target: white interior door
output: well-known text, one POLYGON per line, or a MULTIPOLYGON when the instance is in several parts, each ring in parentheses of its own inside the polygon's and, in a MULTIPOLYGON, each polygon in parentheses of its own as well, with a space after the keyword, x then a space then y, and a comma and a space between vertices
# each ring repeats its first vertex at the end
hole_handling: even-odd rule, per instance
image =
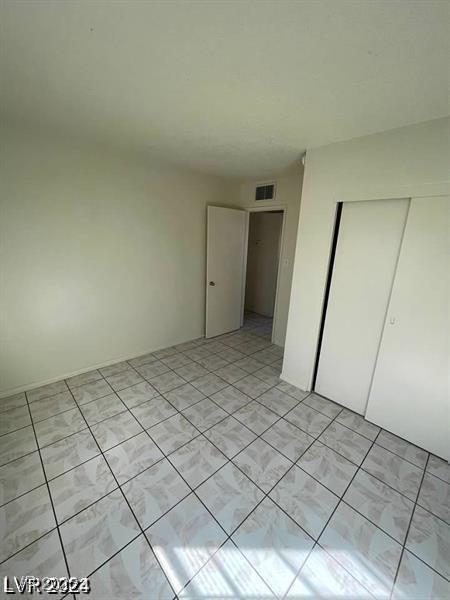
POLYGON ((406 199, 343 203, 342 212, 320 354, 315 389, 319 393, 361 414, 365 413, 374 368, 406 219, 409 201, 406 199))
POLYGON ((207 211, 207 248, 206 289, 206 337, 212 337, 238 329, 241 325, 243 310, 247 245, 248 213, 242 210, 208 206, 207 211))
POLYGON ((449 393, 449 319, 450 197, 412 199, 397 269, 367 409, 367 418, 398 435, 448 460, 450 456, 448 428, 450 412, 449 393))

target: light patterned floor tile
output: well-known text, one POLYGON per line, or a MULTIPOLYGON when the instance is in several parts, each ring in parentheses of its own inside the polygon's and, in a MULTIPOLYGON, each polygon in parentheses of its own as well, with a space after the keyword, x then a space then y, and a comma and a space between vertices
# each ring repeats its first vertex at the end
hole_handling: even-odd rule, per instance
POLYGON ((0 562, 8 558, 55 527, 56 525, 46 484, 43 485, 15 499, 0 508, 0 537, 2 541, 0 548, 0 562))
POLYGON ((165 454, 171 453, 201 433, 181 414, 176 414, 171 417, 155 425, 146 431, 165 454))
POLYGON ((320 539, 321 546, 368 590, 377 597, 388 597, 393 585, 394 579, 401 554, 401 546, 386 534, 362 516, 346 505, 341 503, 332 517, 320 539))
POLYGON ((165 364, 171 369, 179 368, 185 365, 192 363, 193 361, 183 353, 180 352, 175 354, 168 357, 161 358, 161 362, 165 364))
POLYGON ((95 502, 110 492, 117 487, 117 485, 105 460, 102 456, 98 456, 61 475, 49 482, 49 486, 58 522, 61 523, 95 502))
POLYGON ((201 485, 197 489, 197 494, 228 534, 235 530, 262 499, 264 495, 233 463, 228 463, 201 485))
POLYGON ((153 353, 149 353, 139 356, 127 361, 130 366, 135 367, 141 366, 149 363, 154 362, 158 359, 157 358, 153 353))
POLYGON ((45 385, 27 392, 26 393, 29 403, 63 392, 68 391, 67 384, 63 381, 59 381, 57 382, 45 385))
POLYGON ((360 465, 371 446, 372 442, 366 438, 338 423, 334 421, 321 435, 318 440, 356 464, 360 465))
POLYGON ((261 439, 257 439, 233 458, 233 462, 255 483, 266 493, 276 484, 291 466, 291 462, 268 444, 261 439))
POLYGON ((47 446, 41 449, 41 454, 47 478, 49 480, 65 472, 98 455, 100 451, 90 431, 86 429, 47 446))
POLYGON ((178 593, 206 562, 225 540, 226 535, 197 498, 191 494, 147 530, 146 535, 153 549, 175 592, 178 593))
POLYGON ((3 398, 0 399, 0 413, 16 408, 18 408, 22 406, 26 406, 27 402, 26 400, 25 393, 19 393, 14 395, 3 398))
POLYGON ((130 409, 152 399, 160 394, 149 382, 144 381, 118 392, 118 395, 126 406, 130 409))
POLYGON ((158 376, 151 378, 150 382, 160 393, 164 393, 168 392, 185 384, 185 380, 178 375, 174 371, 169 371, 158 376))
POLYGON ((417 503, 448 523, 450 523, 450 485, 442 480, 429 473, 425 473, 417 501, 417 503))
POLYGON ((106 378, 109 384, 115 391, 119 391, 145 381, 136 371, 132 370, 128 370, 123 372, 112 375, 106 378))
POLYGON ((330 418, 307 406, 302 402, 285 415, 285 419, 298 427, 311 436, 316 437, 322 433, 326 427, 330 424, 331 420, 330 418))
POLYGON ((69 565, 71 576, 80 578, 88 576, 113 555, 139 534, 139 528, 120 490, 116 490, 76 515, 61 525, 60 531, 69 565))
POLYGON ((223 389, 215 393, 210 398, 223 409, 229 413, 233 413, 252 401, 250 397, 246 395, 232 386, 228 386, 223 389))
POLYGON ((301 468, 337 495, 342 496, 355 473, 358 467, 342 456, 331 449, 316 441, 303 455, 297 463, 301 468))
POLYGON ((226 457, 205 438, 200 437, 193 440, 170 455, 170 461, 192 488, 196 487, 221 467, 227 461, 226 457))
POLYGON ((158 462, 123 485, 122 489, 136 516, 143 529, 147 528, 189 494, 191 490, 167 459, 158 462))
POLYGON ((0 436, 30 425, 31 421, 28 406, 20 406, 22 407, 14 408, 10 409, 1 413, 0 426, 0 436))
POLYGON ((422 469, 424 468, 427 460, 428 454, 427 452, 387 431, 382 430, 376 441, 377 444, 405 459, 411 462, 422 469))
POLYGON ((150 598, 156 600, 170 600, 174 597, 174 593, 144 535, 141 535, 94 573, 90 578, 91 596, 96 599, 143 598, 150 598))
POLYGON ((279 390, 292 396, 298 400, 303 401, 304 399, 310 392, 305 391, 295 386, 284 381, 280 381, 280 383, 276 386, 279 390))
POLYGON ((450 483, 450 463, 436 456, 430 454, 429 460, 427 464, 426 471, 448 483, 450 483))
POLYGON ((272 388, 261 395, 258 399, 259 402, 276 413, 280 416, 283 416, 299 403, 295 398, 294 398, 276 388, 272 388))
POLYGON ((111 365, 109 365, 100 369, 99 370, 103 376, 105 378, 115 374, 120 373, 126 370, 130 370, 131 368, 126 361, 122 361, 111 365))
POLYGON ((362 464, 362 468, 371 474, 405 495, 412 500, 416 500, 418 490, 421 482, 423 471, 417 467, 393 454, 389 451, 375 444, 369 452, 366 458, 362 464))
POLYGON ((109 384, 104 379, 100 379, 100 380, 88 383, 75 388, 72 391, 73 395, 75 399, 79 405, 85 404, 102 397, 112 394, 113 390, 109 384))
POLYGON ((37 422, 45 419, 65 411, 76 408, 76 404, 70 392, 65 392, 34 402, 30 404, 30 410, 33 422, 37 422))
POLYGON ((419 506, 416 506, 406 542, 406 547, 418 557, 438 572, 445 578, 450 579, 450 565, 449 561, 450 551, 450 528, 448 524, 433 515, 419 506))
POLYGON ((206 398, 184 410, 182 413, 191 423, 201 431, 205 431, 217 423, 225 418, 228 414, 216 404, 209 399, 206 398))
POLYGON ((180 593, 179 598, 186 600, 228 600, 240 599, 267 600, 276 598, 271 591, 246 560, 232 541, 228 540, 214 555, 200 571, 180 593))
POLYGON ((143 429, 132 414, 128 411, 124 411, 92 426, 91 431, 102 451, 106 451, 143 431, 143 429))
MULTIPOLYGON (((50 573, 55 577, 59 578, 68 576, 64 558, 58 533, 55 529, 29 545, 17 554, 2 564, 0 566, 0 577, 3 582, 6 575, 8 576, 11 583, 16 576, 20 582, 21 577, 33 574, 33 576, 41 578, 48 577, 50 573)), ((37 594, 22 594, 21 597, 35 598, 37 594)))
POLYGON ((145 431, 105 452, 105 456, 120 485, 157 462, 163 458, 163 454, 149 437, 145 431))
POLYGON ((253 373, 258 378, 272 386, 275 386, 280 383, 280 369, 273 366, 274 365, 269 365, 258 370, 253 373))
POLYGON ((111 395, 103 397, 86 404, 83 404, 80 408, 88 424, 92 426, 108 418, 118 414, 126 410, 125 406, 116 394, 111 394, 111 395))
POLYGON ((171 346, 166 348, 160 349, 152 353, 158 359, 160 359, 177 353, 178 352, 176 348, 171 346))
POLYGON ((45 479, 38 451, 15 460, 1 467, 0 468, 0 506, 44 483, 45 479))
POLYGON ((220 357, 216 354, 212 354, 205 358, 198 359, 198 363, 209 371, 216 371, 224 367, 228 364, 228 361, 220 357))
POLYGON ((149 401, 132 408, 131 411, 142 426, 146 429, 176 414, 176 409, 161 396, 158 396, 149 401))
POLYGON ((204 435, 230 459, 234 456, 255 439, 256 435, 238 421, 230 416, 206 431, 204 435))
POLYGON ((42 447, 53 443, 81 430, 88 428, 79 408, 64 412, 35 424, 35 431, 39 446, 42 447))
POLYGON ((312 537, 317 540, 326 523, 339 501, 339 498, 295 465, 291 470, 289 470, 270 493, 270 497, 284 510, 312 537))
POLYGON ((352 482, 344 497, 345 501, 379 527, 403 545, 414 506, 412 502, 402 495, 361 469, 352 482))
POLYGON ((66 379, 66 383, 71 390, 79 386, 94 382, 98 380, 102 379, 102 376, 98 370, 93 370, 88 372, 77 375, 66 379))
POLYGON ((272 446, 291 460, 295 462, 307 449, 313 442, 313 438, 282 418, 273 424, 268 430, 263 433, 262 438, 272 446))
POLYGON ((170 368, 159 360, 158 360, 151 363, 143 365, 136 367, 136 371, 138 371, 141 376, 148 380, 163 374, 170 371, 170 368))
POLYGON ((210 352, 206 349, 202 347, 195 347, 195 348, 185 351, 185 354, 190 360, 195 361, 206 357, 210 355, 210 352))
POLYGON ((295 580, 286 597, 301 600, 320 598, 331 600, 370 600, 374 597, 347 571, 325 551, 318 546, 316 546, 308 557, 304 565, 295 580))
POLYGON ((267 429, 276 421, 280 418, 278 415, 272 411, 255 401, 253 401, 235 412, 233 416, 258 435, 262 434, 267 429))
POLYGON ((0 437, 0 465, 6 464, 8 462, 25 455, 37 449, 36 439, 34 433, 32 425, 0 437))
POLYGON ((240 359, 233 364, 238 367, 251 374, 265 366, 263 363, 251 357, 247 357, 240 359))
POLYGON ((198 389, 207 396, 211 396, 228 385, 227 382, 212 373, 208 373, 210 374, 203 376, 196 379, 192 380, 192 385, 198 389))
POLYGON ((338 405, 323 397, 315 393, 311 393, 304 399, 304 403, 312 408, 333 419, 333 418, 337 417, 342 410, 342 406, 338 405))
POLYGON ((221 351, 217 354, 221 357, 231 363, 235 363, 235 362, 245 358, 245 355, 236 350, 232 349, 233 348, 229 348, 226 350, 221 351))
POLYGON ((449 596, 449 585, 447 581, 437 573, 428 567, 411 553, 405 550, 401 562, 397 578, 392 596, 392 600, 447 600, 449 596))
POLYGON ((237 381, 247 376, 247 372, 233 364, 228 364, 215 371, 215 374, 223 379, 230 384, 232 384, 237 381))
POLYGON ((249 396, 254 399, 258 397, 266 391, 272 387, 265 382, 259 379, 253 375, 248 375, 248 376, 235 382, 235 387, 245 394, 249 396))
POLYGON ((204 394, 188 383, 187 383, 175 389, 164 394, 165 398, 179 411, 183 410, 205 398, 204 394))
POLYGON ((287 515, 270 499, 266 498, 251 514, 233 535, 232 539, 261 577, 271 588, 278 597, 283 597, 287 591, 312 548, 315 542, 287 515))
POLYGON ((208 375, 208 371, 203 367, 197 363, 192 362, 179 368, 173 370, 186 381, 191 383, 195 379, 208 375))
POLYGON ((374 441, 380 431, 380 427, 376 426, 365 419, 362 416, 347 409, 345 409, 337 416, 336 421, 344 425, 363 436, 373 441, 374 441))

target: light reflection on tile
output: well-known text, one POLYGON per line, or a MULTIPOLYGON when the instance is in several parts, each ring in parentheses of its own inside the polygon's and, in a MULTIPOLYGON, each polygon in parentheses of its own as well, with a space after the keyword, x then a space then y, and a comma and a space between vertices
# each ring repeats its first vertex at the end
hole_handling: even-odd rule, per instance
POLYGON ((295 580, 286 597, 289 598, 314 600, 317 598, 331 599, 335 600, 339 598, 343 600, 368 600, 374 597, 360 584, 336 561, 326 552, 317 545, 310 554, 300 572, 295 580))
POLYGON ((263 581, 252 568, 230 539, 228 540, 179 594, 179 598, 186 600, 232 600, 236 599, 267 600, 275 598, 271 591, 263 581))
POLYGON ((216 551, 224 541, 226 537, 225 533, 214 520, 210 514, 193 494, 191 494, 148 529, 145 533, 164 571, 176 593, 180 591, 216 551))
POLYGON ((449 585, 447 581, 437 573, 431 569, 407 550, 404 551, 392 597, 393 600, 410 600, 414 599, 423 600, 447 600, 449 596, 449 585))
POLYGON ((233 535, 232 539, 247 559, 278 597, 283 597, 290 586, 313 546, 314 542, 299 526, 270 499, 266 498, 251 514, 233 535))
POLYGON ((401 546, 378 528, 345 504, 341 502, 327 526, 319 541, 320 545, 367 589, 376 596, 387 597, 391 591, 401 553, 401 546))

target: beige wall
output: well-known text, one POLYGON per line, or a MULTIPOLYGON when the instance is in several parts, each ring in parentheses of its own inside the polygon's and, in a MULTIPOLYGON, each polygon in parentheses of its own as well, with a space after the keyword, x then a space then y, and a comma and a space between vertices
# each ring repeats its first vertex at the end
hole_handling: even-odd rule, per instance
POLYGON ((256 212, 250 213, 248 239, 248 250, 245 297, 245 309, 273 318, 274 311, 280 250, 281 233, 283 220, 283 212, 256 212))
POLYGON ((2 189, 1 193, 0 394, 4 395, 98 366, 204 335, 204 287, 206 207, 208 203, 227 204, 239 190, 217 178, 195 174, 162 164, 150 165, 106 152, 100 148, 76 146, 71 142, 3 126, 1 147, 2 189))
POLYGON ((277 344, 283 346, 285 342, 286 329, 290 295, 297 234, 298 219, 302 190, 303 168, 300 162, 272 179, 277 181, 277 191, 275 201, 263 201, 255 202, 254 197, 255 185, 262 180, 253 180, 242 183, 240 187, 240 195, 239 206, 251 209, 263 209, 268 206, 285 209, 285 213, 283 237, 281 250, 280 267, 277 300, 275 307, 273 341, 277 344))
POLYGON ((308 390, 311 386, 334 223, 336 203, 340 201, 428 197, 449 194, 449 166, 450 162, 449 133, 450 119, 441 119, 365 137, 312 150, 307 155, 298 233, 282 378, 299 387, 308 390))

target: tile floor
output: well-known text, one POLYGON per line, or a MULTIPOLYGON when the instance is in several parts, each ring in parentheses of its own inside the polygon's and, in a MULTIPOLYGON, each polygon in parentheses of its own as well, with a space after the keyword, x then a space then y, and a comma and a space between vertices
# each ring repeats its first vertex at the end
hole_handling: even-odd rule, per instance
POLYGON ((92 599, 133 598, 263 599, 268 598, 388 598, 403 599, 448 598, 449 558, 449 464, 382 430, 357 415, 315 394, 307 394, 279 380, 283 349, 270 344, 271 320, 250 314, 242 330, 210 340, 200 339, 168 348, 1 400, 0 459, 0 576, 90 576, 92 599))

